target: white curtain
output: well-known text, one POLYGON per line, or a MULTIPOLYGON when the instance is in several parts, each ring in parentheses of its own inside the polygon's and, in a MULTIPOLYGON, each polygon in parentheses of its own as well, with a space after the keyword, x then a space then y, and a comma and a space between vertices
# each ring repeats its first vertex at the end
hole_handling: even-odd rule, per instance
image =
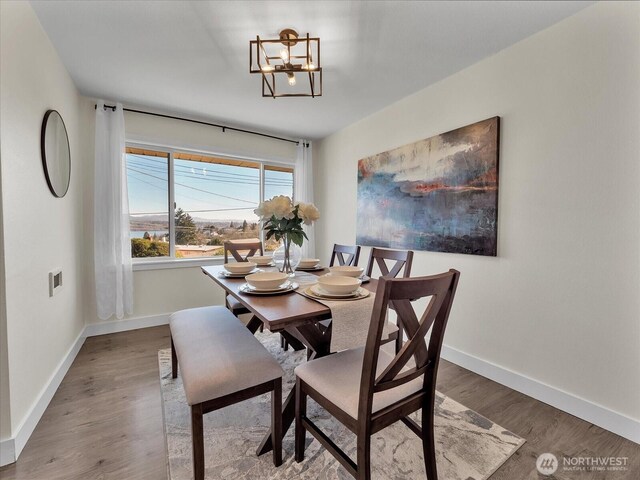
MULTIPOLYGON (((295 168, 294 192, 295 200, 306 203, 314 203, 313 180, 312 143, 301 139, 298 144, 295 168)), ((309 240, 303 243, 302 252, 303 257, 315 258, 315 244, 314 225, 309 226, 305 225, 304 228, 309 240)))
POLYGON ((95 193, 94 214, 94 253, 97 312, 99 318, 105 320, 114 315, 119 319, 133 312, 133 281, 129 224, 129 212, 126 167, 124 118, 122 105, 118 103, 114 112, 111 108, 104 109, 104 102, 99 101, 96 108, 95 130, 95 176, 94 189, 95 193))

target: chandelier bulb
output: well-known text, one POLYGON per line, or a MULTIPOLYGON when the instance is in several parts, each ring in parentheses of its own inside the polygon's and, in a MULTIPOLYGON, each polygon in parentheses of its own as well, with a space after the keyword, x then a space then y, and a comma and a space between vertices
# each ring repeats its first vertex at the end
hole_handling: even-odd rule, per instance
POLYGON ((290 86, 292 86, 296 85, 296 79, 294 74, 293 73, 289 73, 288 76, 288 82, 290 86))
POLYGON ((289 61, 289 54, 288 49, 284 48, 280 50, 280 56, 281 58, 285 63, 289 61))

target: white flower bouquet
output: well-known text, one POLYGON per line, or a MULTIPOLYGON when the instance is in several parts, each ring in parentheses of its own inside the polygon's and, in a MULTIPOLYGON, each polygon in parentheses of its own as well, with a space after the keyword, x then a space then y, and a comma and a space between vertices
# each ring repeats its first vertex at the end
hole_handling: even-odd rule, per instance
POLYGON ((266 239, 274 238, 277 241, 283 240, 285 251, 285 260, 284 271, 291 273, 293 269, 290 264, 289 257, 289 252, 291 243, 301 246, 307 237, 303 229, 303 224, 310 225, 321 217, 317 208, 314 204, 299 202, 294 203, 289 196, 274 196, 269 200, 263 202, 254 211, 260 218, 263 223, 263 227, 266 233, 266 239))

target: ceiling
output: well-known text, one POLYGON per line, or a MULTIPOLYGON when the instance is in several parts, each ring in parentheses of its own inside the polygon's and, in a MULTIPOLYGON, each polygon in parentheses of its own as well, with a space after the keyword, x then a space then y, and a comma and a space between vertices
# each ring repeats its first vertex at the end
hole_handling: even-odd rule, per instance
POLYGON ((81 93, 111 101, 122 101, 126 106, 139 107, 299 138, 314 139, 322 138, 569 16, 593 2, 556 1, 552 2, 511 2, 271 1, 49 1, 31 1, 42 24, 81 93), (324 86, 323 96, 318 98, 262 98, 260 75, 249 75, 249 41, 259 35, 263 38, 276 38, 279 30, 292 27, 302 34, 320 37, 324 86))

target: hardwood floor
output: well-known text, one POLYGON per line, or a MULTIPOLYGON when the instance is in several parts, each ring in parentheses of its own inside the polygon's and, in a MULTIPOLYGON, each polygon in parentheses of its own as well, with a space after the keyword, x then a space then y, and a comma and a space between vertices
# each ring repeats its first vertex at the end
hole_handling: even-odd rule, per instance
MULTIPOLYGON (((17 462, 0 469, 0 478, 6 480, 40 480, 139 479, 166 480, 166 456, 163 432, 157 361, 157 350, 169 347, 169 328, 165 326, 88 338, 17 462)), ((438 390, 526 439, 526 443, 492 476, 491 480, 549 479, 610 480, 637 480, 640 476, 640 446, 593 425, 450 363, 442 360, 437 385, 438 390), (622 472, 556 472, 555 476, 544 477, 536 472, 535 461, 538 455, 545 452, 569 456, 628 457, 627 470, 622 472)), ((294 452, 284 452, 286 458, 294 452)))
POLYGON ((158 371, 157 350, 169 347, 169 331, 167 326, 88 338, 48 407, 17 462, 0 470, 0 478, 33 480, 146 479, 162 480, 166 478, 166 463, 158 371))

